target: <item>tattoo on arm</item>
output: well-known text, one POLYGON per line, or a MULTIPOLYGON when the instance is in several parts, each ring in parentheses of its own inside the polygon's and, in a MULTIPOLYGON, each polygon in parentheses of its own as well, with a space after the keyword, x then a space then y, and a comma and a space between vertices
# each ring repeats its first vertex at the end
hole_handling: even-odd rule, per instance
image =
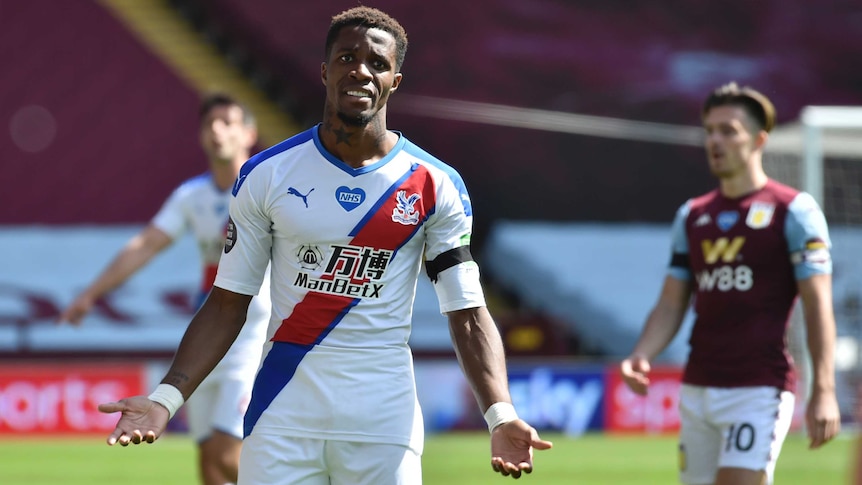
POLYGON ((189 381, 189 377, 183 373, 177 372, 171 372, 165 377, 164 382, 178 387, 183 384, 189 381))

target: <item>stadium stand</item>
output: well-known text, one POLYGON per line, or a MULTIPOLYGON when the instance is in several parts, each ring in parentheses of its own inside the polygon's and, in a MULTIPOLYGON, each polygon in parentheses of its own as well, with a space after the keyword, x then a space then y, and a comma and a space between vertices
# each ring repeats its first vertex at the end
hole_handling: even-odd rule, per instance
POLYGON ((0 137, 0 157, 3 161, 5 187, 0 193, 0 224, 97 224, 142 222, 149 219, 176 183, 203 170, 203 161, 195 137, 197 93, 140 44, 129 31, 96 2, 54 2, 46 0, 27 2, 3 2, 0 17, 0 65, 4 66, 0 89, 4 94, 0 114, 9 135, 0 137))
MULTIPOLYGON (((714 3, 673 0, 656 9, 655 2, 569 2, 562 0, 497 3, 491 11, 483 3, 441 0, 430 6, 394 0, 380 0, 375 4, 401 19, 413 41, 405 66, 405 83, 390 104, 390 124, 460 170, 472 192, 477 226, 473 246, 481 262, 496 221, 667 223, 682 199, 713 187, 697 146, 615 139, 429 118, 401 98, 413 96, 481 102, 695 126, 703 91, 729 78, 764 87, 779 107, 780 122, 791 120, 805 104, 862 104, 862 67, 844 61, 862 56, 862 29, 851 1, 825 0, 814 7, 804 0, 768 1, 752 6, 743 0, 714 3)), ((0 88, 6 95, 0 109, 11 136, 0 136, 0 151, 7 183, 0 195, 0 224, 140 224, 147 220, 176 183, 203 170, 193 128, 199 87, 193 86, 141 42, 102 2, 32 2, 3 2, 0 18, 0 62, 8 68, 0 78, 0 88)), ((169 5, 188 19, 282 109, 289 109, 303 128, 319 119, 323 92, 318 73, 323 54, 320 49, 330 16, 345 5, 334 2, 312 2, 298 9, 288 2, 272 0, 151 0, 136 5, 169 5)), ((513 294, 510 300, 528 301, 524 295, 513 294)), ((500 274, 489 265, 487 276, 500 274)))
MULTIPOLYGON (((470 185, 477 215, 477 246, 481 247, 492 219, 667 222, 680 200, 711 188, 712 181, 701 161, 700 148, 599 138, 431 119, 406 107, 398 98, 418 95, 695 126, 703 92, 728 79, 766 87, 778 106, 781 123, 795 118, 803 104, 861 103, 859 68, 838 69, 837 59, 860 56, 858 19, 848 1, 827 0, 822 9, 802 0, 760 2, 755 6, 743 0, 716 3, 675 0, 657 9, 654 2, 569 2, 562 0, 531 2, 497 2, 491 11, 482 3, 440 0, 432 8, 395 0, 379 0, 375 5, 394 14, 405 26, 412 42, 404 67, 405 83, 390 104, 390 124, 459 169, 470 185), (810 28, 802 34, 792 26, 804 20, 810 28), (836 52, 827 59, 819 52, 836 52)), ((218 36, 229 39, 241 59, 261 65, 270 83, 292 98, 297 117, 307 125, 318 120, 322 90, 318 75, 323 54, 320 49, 330 16, 341 6, 321 1, 296 9, 291 3, 268 0, 172 0, 218 36)))
MULTIPOLYGON (((411 96, 486 103, 696 126, 702 98, 709 89, 728 80, 762 87, 778 105, 779 122, 793 121, 804 104, 862 104, 862 70, 836 61, 862 55, 862 37, 858 14, 846 0, 828 0, 817 8, 802 0, 760 2, 756 5, 740 0, 717 3, 674 0, 657 8, 654 2, 569 2, 562 0, 531 2, 497 2, 491 11, 482 3, 441 0, 429 8, 395 0, 380 0, 374 5, 394 14, 405 25, 411 41, 402 88, 390 103, 390 124, 460 170, 471 190, 476 216, 475 251, 488 262, 486 276, 515 300, 568 321, 569 329, 582 337, 583 352, 617 354, 629 347, 647 309, 662 269, 637 273, 643 262, 604 260, 603 243, 615 237, 612 229, 590 235, 574 224, 559 240, 525 222, 523 228, 505 221, 555 221, 562 227, 574 223, 651 223, 663 228, 683 200, 714 187, 699 146, 594 137, 432 118, 405 101, 411 96), (627 282, 637 304, 617 305, 615 283, 629 276, 630 270, 646 279, 627 282), (512 238, 523 230, 517 251, 501 242, 501 231, 512 238), (540 269, 553 264, 567 267, 555 281, 540 269), (602 278, 601 264, 612 266, 602 278), (807 25, 804 33, 794 26, 807 25)), ((262 66, 271 87, 293 98, 291 105, 308 126, 319 118, 321 44, 330 18, 338 7, 328 2, 309 3, 299 10, 288 3, 268 0, 171 0, 207 31, 230 42, 245 62, 262 66)), ((640 244, 650 245, 657 254, 666 254, 665 232, 619 232, 634 260, 646 251, 640 244)), ((668 351, 667 359, 679 361, 685 347, 682 341, 668 351)))

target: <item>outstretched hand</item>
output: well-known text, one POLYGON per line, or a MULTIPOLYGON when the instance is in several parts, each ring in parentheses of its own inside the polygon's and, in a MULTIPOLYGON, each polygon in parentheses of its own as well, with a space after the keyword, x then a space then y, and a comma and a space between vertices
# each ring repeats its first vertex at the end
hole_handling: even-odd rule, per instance
POLYGON ((165 430, 170 417, 167 409, 162 405, 150 400, 145 396, 135 396, 114 402, 104 403, 98 406, 99 411, 106 413, 122 412, 121 416, 115 429, 107 439, 108 446, 117 443, 123 446, 130 444, 153 443, 165 430))
POLYGON ((511 476, 516 479, 520 477, 522 473, 531 473, 533 469, 533 449, 542 450, 549 449, 553 446, 552 442, 540 439, 537 431, 523 420, 518 419, 498 426, 491 435, 491 464, 494 471, 505 476, 511 476))
POLYGON ((623 380, 632 391, 639 395, 646 396, 650 380, 648 376, 651 369, 649 361, 644 357, 633 355, 622 361, 620 365, 620 370, 623 380))
POLYGON ((82 320, 91 310, 94 304, 94 300, 86 294, 81 294, 67 307, 61 312, 57 318, 56 323, 60 324, 67 323, 77 326, 81 324, 82 320))

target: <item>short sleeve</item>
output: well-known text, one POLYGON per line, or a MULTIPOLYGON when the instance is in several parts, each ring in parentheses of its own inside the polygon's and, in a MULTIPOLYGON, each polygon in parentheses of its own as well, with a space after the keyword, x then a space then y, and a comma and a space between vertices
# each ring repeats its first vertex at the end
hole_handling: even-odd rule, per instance
POLYGON ((152 225, 167 234, 172 240, 176 240, 183 236, 188 229, 188 223, 183 210, 183 198, 184 186, 180 186, 174 190, 151 221, 152 225))
POLYGON ((832 274, 831 244, 826 219, 818 204, 811 195, 805 192, 800 192, 789 205, 785 227, 785 231, 791 262, 794 267, 795 277, 799 280, 808 278, 816 274, 832 274))
POLYGON ((245 179, 242 184, 238 184, 230 204, 228 225, 224 249, 220 259, 218 271, 214 285, 241 294, 256 295, 264 278, 270 259, 272 243, 271 229, 271 220, 266 209, 267 183, 265 170, 256 170, 246 175, 242 175, 245 179))
POLYGON ((668 270, 668 275, 680 280, 689 280, 692 278, 690 266, 688 240, 685 225, 690 211, 691 201, 689 200, 678 209, 671 227, 671 258, 668 270))
POLYGON ((440 269, 432 279, 442 313, 486 305, 480 281, 479 269, 469 250, 472 227, 472 213, 469 196, 460 176, 452 171, 441 178, 441 182, 437 189, 437 201, 434 214, 429 218, 425 226, 426 244, 425 254, 426 266, 440 269))

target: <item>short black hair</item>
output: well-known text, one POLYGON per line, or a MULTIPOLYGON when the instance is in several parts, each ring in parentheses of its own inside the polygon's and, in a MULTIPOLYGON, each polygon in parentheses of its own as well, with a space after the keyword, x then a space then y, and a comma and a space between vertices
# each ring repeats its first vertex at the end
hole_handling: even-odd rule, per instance
POLYGON ((325 46, 325 59, 328 60, 334 42, 341 29, 348 26, 362 26, 368 28, 376 28, 387 32, 393 36, 396 42, 396 71, 400 71, 404 61, 408 45, 407 35, 400 23, 390 16, 375 8, 364 6, 358 6, 342 12, 333 17, 327 34, 325 46))
POLYGON ((765 95, 748 86, 741 87, 735 82, 730 82, 715 89, 705 100, 702 111, 702 117, 705 117, 710 110, 715 107, 729 105, 742 107, 757 124, 760 129, 769 133, 775 125, 776 119, 776 112, 773 104, 765 95))
POLYGON ((256 121, 254 116, 247 106, 228 94, 221 92, 216 92, 205 95, 200 102, 199 111, 199 120, 203 121, 213 108, 220 106, 238 106, 242 111, 244 124, 250 126, 255 125, 256 121))

